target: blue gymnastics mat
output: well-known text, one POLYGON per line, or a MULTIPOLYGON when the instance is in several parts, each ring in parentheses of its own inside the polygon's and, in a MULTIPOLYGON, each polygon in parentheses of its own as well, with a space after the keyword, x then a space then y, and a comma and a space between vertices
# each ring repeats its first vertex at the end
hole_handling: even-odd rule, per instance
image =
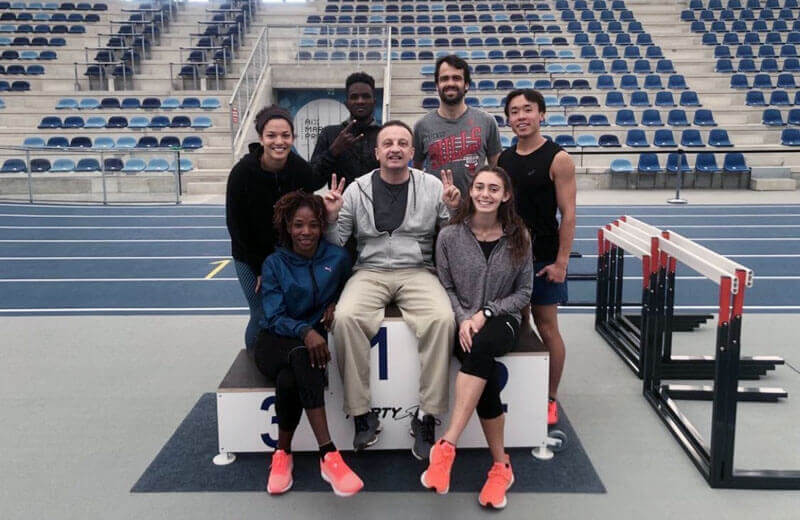
MULTIPOLYGON (((202 395, 190 412, 131 489, 132 493, 178 492, 208 492, 265 491, 269 455, 262 453, 237 454, 236 462, 227 466, 215 466, 211 459, 218 453, 215 393, 207 393, 202 395)), ((564 412, 561 408, 559 428, 570 438, 568 447, 549 461, 540 461, 532 457, 528 448, 509 449, 516 482, 508 492, 588 493, 606 493, 605 488, 564 412)), ((409 450, 370 450, 357 454, 343 450, 344 459, 365 482, 364 492, 432 492, 422 488, 418 478, 427 466, 414 458, 409 450)), ((491 458, 487 449, 460 449, 452 471, 450 492, 477 492, 482 486, 491 463, 491 458)), ((330 492, 330 486, 320 478, 317 453, 294 453, 294 492, 330 492)))

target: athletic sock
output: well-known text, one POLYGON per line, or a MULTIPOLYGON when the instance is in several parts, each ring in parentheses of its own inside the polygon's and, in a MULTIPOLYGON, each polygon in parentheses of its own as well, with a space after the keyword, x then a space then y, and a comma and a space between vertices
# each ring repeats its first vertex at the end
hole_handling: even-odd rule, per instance
POLYGON ((327 453, 336 451, 336 447, 332 441, 330 441, 320 446, 319 445, 319 450, 320 458, 323 459, 327 453))

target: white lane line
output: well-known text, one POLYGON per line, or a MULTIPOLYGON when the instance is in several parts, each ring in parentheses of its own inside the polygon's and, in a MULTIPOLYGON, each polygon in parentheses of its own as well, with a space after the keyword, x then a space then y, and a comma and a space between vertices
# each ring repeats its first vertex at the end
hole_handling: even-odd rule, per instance
POLYGON ((141 242, 147 243, 154 242, 231 242, 229 237, 224 239, 73 239, 6 239, 0 240, 0 243, 118 243, 141 242))
POLYGON ((161 214, 119 215, 85 215, 63 214, 32 214, 0 213, 0 217, 15 217, 38 218, 137 218, 135 219, 144 218, 225 218, 224 213, 214 214, 183 215, 161 214))
MULTIPOLYGON (((737 237, 692 237, 691 240, 698 241, 800 241, 800 237, 749 237, 745 238, 737 237)), ((592 241, 597 242, 597 237, 592 238, 575 238, 574 241, 592 241)))
MULTIPOLYGON (((800 306, 795 305, 777 306, 751 306, 745 305, 743 310, 774 310, 778 311, 783 310, 800 310, 800 306)), ((677 305, 673 308, 680 310, 719 310, 719 305, 698 306, 694 305, 690 306, 684 305, 677 305)), ((573 310, 595 310, 595 306, 559 306, 559 312, 573 310)), ((640 309, 642 306, 628 305, 623 305, 622 308, 629 309, 640 309)))
MULTIPOLYGON (((708 228, 712 229, 723 228, 800 228, 800 224, 746 224, 738 225, 734 224, 706 225, 682 225, 670 225, 669 228, 708 228)), ((600 226, 594 225, 577 225, 576 228, 584 228, 599 229, 600 226)))
MULTIPOLYGON (((726 254, 725 257, 732 258, 800 258, 800 254, 726 254)), ((599 256, 595 254, 583 254, 581 258, 596 258, 599 256)), ((626 253, 625 258, 634 258, 633 255, 627 255, 626 253)))
MULTIPOLYGON (((238 277, 192 278, 188 277, 174 278, 167 277, 163 278, 21 278, 17 279, 13 278, 8 278, 0 279, 0 283, 84 283, 101 282, 105 283, 122 282, 126 283, 147 282, 187 282, 210 281, 238 281, 238 277)), ((800 280, 800 276, 766 275, 756 275, 754 280, 800 280)), ((681 280, 710 280, 703 276, 677 276, 676 279, 681 280)), ((623 279, 628 280, 641 280, 641 276, 624 276, 623 279)))
MULTIPOLYGON (((627 215, 637 218, 719 218, 744 218, 742 217, 755 218, 786 217, 800 217, 800 213, 764 213, 728 214, 724 213, 702 214, 683 214, 679 213, 673 214, 634 214, 626 212, 627 215)), ((623 215, 618 214, 577 214, 578 217, 585 218, 606 218, 617 219, 623 215)))
POLYGON ((222 255, 202 255, 198 256, 39 256, 17 257, 0 257, 0 261, 31 261, 46 260, 50 261, 79 260, 179 260, 202 259, 225 259, 232 258, 222 255))
POLYGON ((249 311, 249 307, 179 307, 171 308, 167 307, 159 308, 138 308, 134 307, 130 308, 116 307, 111 308, 34 308, 28 309, 24 308, 0 309, 0 313, 46 313, 69 312, 91 313, 94 312, 189 312, 204 311, 208 312, 213 311, 249 311))
MULTIPOLYGON (((170 313, 189 312, 200 312, 249 311, 249 307, 188 307, 138 308, 134 307, 130 308, 116 307, 106 308, 101 307, 97 308, 22 308, 0 309, 0 314, 29 313, 42 313, 40 314, 71 312, 78 313, 113 312, 166 312, 170 313)), ((745 305, 744 310, 756 311, 760 310, 783 311, 795 311, 800 310, 800 306, 789 305, 785 306, 751 306, 745 305)), ((720 309, 717 305, 699 306, 689 306, 677 305, 673 308, 680 310, 707 310, 712 311, 720 309)), ((595 310, 595 306, 562 306, 558 311, 585 310, 595 310)), ((631 306, 623 305, 624 309, 639 309, 641 306, 631 306)))
POLYGON ((116 282, 135 282, 184 282, 207 281, 238 281, 237 277, 216 277, 211 279, 207 279, 203 277, 193 278, 171 278, 167 277, 165 278, 24 278, 16 279, 10 278, 0 279, 0 283, 71 283, 75 282, 82 283, 101 282, 105 283, 116 282))
POLYGON ((0 226, 0 229, 27 229, 50 230, 54 229, 61 230, 69 229, 72 230, 78 229, 83 230, 97 230, 144 229, 226 229, 226 226, 0 226))

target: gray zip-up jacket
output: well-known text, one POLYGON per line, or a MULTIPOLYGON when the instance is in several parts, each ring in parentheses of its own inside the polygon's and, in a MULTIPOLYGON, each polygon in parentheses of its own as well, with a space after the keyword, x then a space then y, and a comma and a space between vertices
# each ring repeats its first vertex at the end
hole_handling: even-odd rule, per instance
POLYGON ((436 245, 437 270, 439 278, 449 297, 458 324, 469 318, 484 307, 488 307, 495 315, 508 314, 516 318, 519 323, 521 319, 521 309, 530 303, 533 285, 533 268, 531 248, 529 247, 525 259, 521 265, 515 266, 512 261, 510 248, 506 236, 501 237, 487 261, 482 249, 467 222, 445 227, 440 233, 436 245))
POLYGON ((437 226, 444 226, 450 217, 450 212, 442 200, 443 185, 439 179, 422 171, 410 168, 409 190, 405 215, 401 225, 391 233, 378 231, 375 224, 372 194, 372 172, 359 177, 344 190, 343 205, 336 222, 328 224, 324 237, 330 242, 341 246, 345 244, 351 235, 356 236, 358 256, 354 269, 364 268, 385 270, 424 267, 433 270, 433 242, 437 226))

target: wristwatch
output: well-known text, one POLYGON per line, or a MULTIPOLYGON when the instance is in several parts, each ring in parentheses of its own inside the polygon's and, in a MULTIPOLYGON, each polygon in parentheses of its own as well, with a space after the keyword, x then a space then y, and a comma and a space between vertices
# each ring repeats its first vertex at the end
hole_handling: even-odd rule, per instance
POLYGON ((488 319, 492 318, 494 315, 494 314, 491 309, 487 306, 482 309, 484 317, 488 319))

